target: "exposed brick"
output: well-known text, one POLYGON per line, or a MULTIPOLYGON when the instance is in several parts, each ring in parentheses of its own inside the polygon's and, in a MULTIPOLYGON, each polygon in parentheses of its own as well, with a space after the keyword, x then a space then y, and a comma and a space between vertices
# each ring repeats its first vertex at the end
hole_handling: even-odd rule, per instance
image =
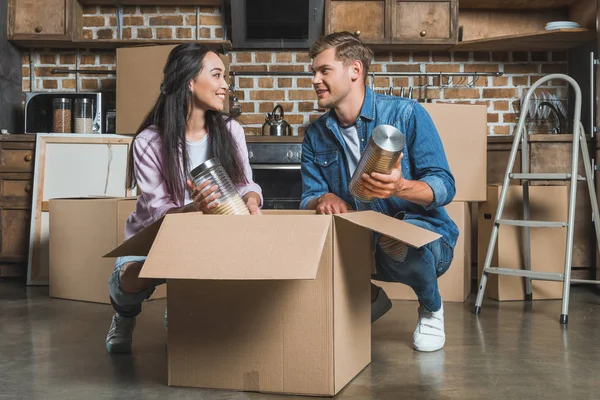
POLYGON ((547 52, 531 52, 531 61, 538 62, 544 62, 548 61, 548 57, 549 53, 547 52))
POLYGON ((273 102, 260 102, 258 103, 259 107, 259 112, 264 113, 270 113, 272 112, 274 107, 275 107, 275 103, 273 102))
POLYGON ((125 39, 131 39, 132 37, 132 28, 128 27, 127 28, 123 28, 122 33, 122 38, 125 39))
POLYGON ((416 64, 392 64, 387 66, 387 71, 390 72, 420 72, 420 65, 416 64))
POLYGON ((290 90, 288 93, 290 101, 291 100, 315 100, 316 98, 316 93, 312 90, 290 90))
POLYGON ((302 124, 304 121, 304 115, 300 114, 285 114, 285 116, 284 118, 288 123, 293 124, 302 124))
POLYGON ((464 72, 498 72, 499 70, 499 65, 497 64, 465 64, 464 68, 464 72))
POLYGON ((510 131, 510 126, 506 125, 497 125, 493 127, 493 133, 496 135, 509 135, 511 130, 510 131))
POLYGON ((145 25, 143 16, 124 16, 123 19, 123 25, 126 26, 141 26, 145 25))
POLYGON ((238 87, 243 88, 254 88, 254 83, 253 78, 243 78, 241 77, 237 79, 238 84, 237 82, 238 87))
POLYGON ((83 19, 83 26, 88 27, 104 27, 106 24, 104 16, 84 16, 83 19))
POLYGON ((123 9, 123 13, 124 15, 133 14, 139 14, 138 9, 136 6, 124 6, 123 9))
POLYGON ((230 67, 230 71, 241 72, 262 72, 267 71, 267 67, 264 65, 233 65, 230 67))
POLYGON ((494 110, 497 111, 508 111, 509 109, 509 102, 507 101, 495 101, 494 104, 494 110))
POLYGON ((499 115, 495 113, 488 113, 487 116, 487 122, 490 123, 497 123, 499 120, 499 115))
POLYGON ((255 59, 257 63, 271 63, 272 61, 272 53, 268 52, 261 52, 255 54, 255 59))
POLYGON ((501 77, 493 77, 491 78, 492 82, 492 86, 508 86, 508 77, 504 76, 499 76, 501 77))
POLYGON ((113 30, 109 29, 100 29, 102 30, 98 30, 96 33, 98 39, 113 39, 113 30))
POLYGON ((160 6, 159 8, 159 12, 165 14, 169 14, 176 13, 177 11, 177 7, 169 6, 160 6))
POLYGON ((273 65, 269 67, 270 71, 278 72, 304 72, 304 67, 301 65, 273 65))
POLYGON ((447 52, 432 52, 432 61, 435 62, 451 62, 451 53, 447 52))
POLYGON ((96 79, 83 79, 81 82, 81 88, 84 89, 90 90, 93 89, 98 89, 98 80, 96 79))
POLYGON ((274 79, 270 77, 268 78, 259 78, 258 81, 258 87, 261 88, 273 88, 274 83, 274 79))
POLYGON ((196 11, 196 7, 194 6, 180 6, 179 8, 179 12, 182 13, 195 13, 196 11))
POLYGON ((221 24, 221 16, 201 15, 200 16, 200 25, 207 26, 220 26, 221 24))
POLYGON ((55 54, 41 54, 39 55, 40 63, 43 64, 56 64, 57 59, 57 55, 55 54))
POLYGON ((391 58, 389 52, 379 52, 374 54, 374 61, 377 62, 389 62, 391 58))
POLYGON ((548 74, 555 73, 559 73, 564 74, 568 73, 568 65, 566 64, 546 64, 542 65, 542 73, 548 74))
POLYGON ((472 61, 470 55, 470 53, 466 52, 453 52, 453 60, 456 62, 467 62, 472 61))
POLYGON ((152 26, 179 26, 183 25, 183 17, 179 15, 174 15, 172 16, 157 16, 149 18, 149 24, 152 26))
POLYGON ((115 62, 115 54, 101 54, 100 57, 100 64, 114 64, 115 62))
POLYGON ((518 114, 516 113, 503 113, 503 122, 506 123, 513 123, 517 122, 518 114))
POLYGON ((525 86, 529 85, 529 77, 527 76, 513 76, 512 78, 512 82, 513 86, 525 86))
POLYGON ((34 69, 34 73, 35 77, 54 77, 57 75, 52 74, 51 71, 54 67, 37 67, 35 68, 34 69))
POLYGON ((200 13, 205 14, 214 14, 218 13, 219 9, 215 7, 200 7, 199 10, 200 13))
POLYGON ((172 28, 157 28, 156 31, 156 35, 158 39, 172 39, 173 37, 173 32, 172 28))
POLYGON ((76 80, 74 79, 62 79, 61 82, 62 88, 65 89, 76 89, 76 80))
POLYGON ((96 14, 100 11, 99 10, 97 6, 84 6, 82 9, 82 13, 85 15, 89 15, 96 14))
POLYGON ((435 64, 427 64, 426 67, 426 71, 429 72, 460 72, 460 65, 458 64, 437 64, 433 63, 435 64))
POLYGON ((412 53, 406 52, 402 53, 392 53, 392 61, 395 62, 406 62, 410 61, 410 54, 412 53))
POLYGON ((413 52, 413 60, 416 62, 428 62, 432 59, 431 58, 430 52, 426 51, 427 52, 413 52))
POLYGON ((539 65, 537 64, 508 64, 504 66, 504 72, 507 74, 522 74, 535 73, 539 72, 539 65))
POLYGON ((493 89, 483 89, 483 98, 489 99, 498 98, 516 98, 518 95, 517 89, 511 88, 495 88, 493 89))
POLYGON ((76 60, 75 55, 71 54, 62 54, 64 55, 60 55, 60 64, 62 64, 71 65, 76 63, 76 60))
POLYGON ((279 101, 285 99, 285 92, 282 90, 256 90, 250 92, 250 100, 272 100, 279 101))
POLYGON ((292 112, 294 107, 294 103, 292 102, 263 102, 259 103, 259 112, 265 113, 268 112, 272 112, 275 106, 277 105, 281 105, 284 111, 285 117, 283 117, 287 120, 288 113, 292 112))
POLYGON ((22 64, 29 64, 29 53, 22 53, 22 64))
POLYGON ((291 63, 292 61, 292 53, 286 52, 277 52, 276 55, 276 62, 281 63, 291 63))
POLYGON ((106 90, 115 90, 116 88, 116 79, 112 78, 106 78, 101 80, 101 89, 106 90))
MULTIPOLYGON (((301 126, 297 128, 297 136, 301 137, 304 136, 305 131, 307 127, 305 126, 301 126)), ((310 121, 310 117, 309 115, 309 119, 310 121)))
MULTIPOLYGON (((480 93, 479 89, 471 88, 448 88, 444 90, 444 98, 447 99, 475 98, 480 98, 480 93)), ((427 91, 430 92, 430 90, 427 91)))
POLYGON ((527 52, 513 52, 512 55, 512 61, 515 62, 525 62, 529 61, 527 52))
POLYGON ((191 39, 192 37, 192 29, 190 28, 177 28, 176 31, 176 37, 180 39, 191 39))
POLYGON ((112 16, 109 16, 108 21, 108 25, 111 26, 116 26, 117 24, 117 22, 116 17, 112 16))
POLYGON ((389 87, 389 78, 387 77, 375 77, 374 81, 374 85, 375 87, 380 89, 389 87))
POLYGON ((97 60, 97 59, 96 55, 81 55, 80 58, 80 64, 87 65, 95 65, 97 60))
POLYGON ((31 89, 30 80, 28 79, 24 79, 22 83, 22 90, 27 92, 32 90, 31 89))
POLYGON ((153 33, 151 28, 139 28, 136 30, 137 36, 137 38, 149 39, 153 37, 153 33))
POLYGON ((157 7, 155 6, 140 6, 139 8, 139 12, 143 14, 149 14, 156 13, 157 11, 157 7))
POLYGON ((93 39, 93 31, 89 29, 83 29, 82 34, 82 38, 86 40, 90 40, 93 39))
POLYGON ((296 62, 299 63, 311 63, 312 61, 308 55, 308 53, 303 52, 299 52, 297 53, 296 54, 296 62))
POLYGON ((317 106, 316 102, 299 102, 298 105, 298 111, 303 112, 312 112, 315 108, 316 110, 317 106))
POLYGON ((393 85, 395 88, 398 87, 405 87, 409 86, 409 78, 405 77, 394 77, 393 80, 393 85))
POLYGON ((210 28, 200 28, 199 31, 199 38, 206 39, 212 38, 211 37, 211 32, 210 28))
POLYGON ((320 114, 310 114, 309 117, 309 122, 312 122, 319 118, 322 114, 318 113, 320 114))
POLYGON ((279 88, 291 88, 292 86, 292 78, 278 78, 277 84, 279 88))
POLYGON ((237 52, 236 54, 235 52, 236 62, 237 63, 248 63, 252 62, 252 53, 248 52, 237 52))
POLYGON ((223 38, 223 32, 222 28, 216 28, 215 31, 214 36, 212 37, 217 38, 223 38))
POLYGON ((244 124, 263 124, 265 121, 265 116, 262 114, 252 114, 246 113, 248 114, 243 114, 239 116, 236 118, 239 123, 244 124))
POLYGON ((191 25, 195 26, 196 24, 196 15, 187 15, 185 18, 185 24, 187 25, 191 25))
POLYGON ((262 128, 260 127, 251 127, 245 126, 244 129, 245 134, 249 136, 258 136, 262 135, 262 128))
POLYGON ((244 102, 242 103, 241 104, 242 112, 245 113, 254 113, 255 111, 255 102, 244 102))
POLYGON ((297 78, 296 82, 296 86, 299 88, 312 88, 313 86, 312 82, 312 78, 297 78))
POLYGON ((418 99, 416 98, 422 97, 428 99, 439 99, 441 96, 441 90, 436 88, 432 89, 433 88, 428 88, 427 90, 421 89, 423 90, 417 91, 417 95, 413 90, 413 99, 418 99))
POLYGON ((370 67, 369 72, 381 72, 382 70, 382 65, 380 64, 372 64, 370 67))
POLYGON ((22 76, 24 77, 28 77, 30 74, 30 69, 31 68, 23 66, 25 67, 22 67, 22 76))
POLYGON ((496 62, 509 62, 510 60, 510 52, 492 52, 491 55, 491 61, 496 62))

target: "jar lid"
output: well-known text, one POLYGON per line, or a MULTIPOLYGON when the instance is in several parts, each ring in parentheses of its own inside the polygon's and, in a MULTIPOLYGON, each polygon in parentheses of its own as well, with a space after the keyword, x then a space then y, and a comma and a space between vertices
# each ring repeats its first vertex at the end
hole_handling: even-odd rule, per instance
POLYGON ((78 103, 92 103, 93 101, 92 99, 88 98, 77 98, 75 101, 78 103))
POLYGON ((191 177, 195 177, 208 170, 221 165, 218 159, 216 158, 212 158, 194 168, 190 173, 191 177))
POLYGON ((378 125, 372 132, 372 138, 376 145, 382 149, 386 151, 395 152, 403 150, 405 146, 405 137, 402 132, 393 126, 389 125, 378 125))
POLYGON ((67 98, 53 98, 53 102, 58 103, 71 103, 71 99, 67 98))

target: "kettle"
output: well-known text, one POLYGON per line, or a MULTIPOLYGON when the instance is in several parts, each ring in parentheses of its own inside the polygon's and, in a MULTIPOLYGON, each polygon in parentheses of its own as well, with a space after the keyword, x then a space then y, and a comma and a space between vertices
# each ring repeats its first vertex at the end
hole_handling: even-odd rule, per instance
POLYGON ((276 105, 271 113, 267 113, 266 116, 265 122, 262 127, 262 135, 279 136, 291 136, 292 134, 291 126, 284 120, 284 113, 283 109, 281 105, 276 105), (275 113, 279 108, 280 114, 275 113))

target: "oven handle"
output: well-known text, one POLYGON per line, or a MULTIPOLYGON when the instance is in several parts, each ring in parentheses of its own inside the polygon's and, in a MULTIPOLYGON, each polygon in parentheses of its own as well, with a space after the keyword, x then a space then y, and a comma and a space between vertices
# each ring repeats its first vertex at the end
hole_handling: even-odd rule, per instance
POLYGON ((252 169, 261 170, 297 170, 301 169, 301 165, 297 164, 250 164, 252 169))

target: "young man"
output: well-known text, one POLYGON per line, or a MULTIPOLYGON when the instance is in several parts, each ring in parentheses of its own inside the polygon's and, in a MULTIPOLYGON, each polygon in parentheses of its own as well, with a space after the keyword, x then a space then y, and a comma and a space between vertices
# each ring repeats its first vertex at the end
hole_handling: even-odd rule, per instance
MULTIPOLYGON (((356 37, 347 32, 329 34, 316 42, 309 53, 312 60, 313 82, 319 107, 331 109, 308 126, 303 142, 302 163, 303 190, 301 209, 316 209, 319 213, 330 214, 343 213, 351 209, 371 209, 439 233, 441 238, 418 249, 412 248, 383 235, 375 235, 376 245, 375 255, 377 271, 373 278, 380 281, 401 282, 411 287, 419 298, 418 323, 413 336, 414 348, 419 351, 433 351, 443 348, 445 341, 443 307, 436 280, 449 268, 459 231, 442 206, 451 202, 455 194, 455 182, 448 165, 442 144, 431 118, 419 103, 408 99, 376 94, 365 85, 373 52, 356 37), (382 123, 394 126, 405 135, 406 145, 399 163, 389 175, 375 174, 362 176, 369 191, 377 199, 369 203, 363 203, 353 198, 349 192, 349 182, 374 128, 382 123)), ((391 302, 382 289, 372 284, 371 321, 375 321, 391 308, 391 302)))

